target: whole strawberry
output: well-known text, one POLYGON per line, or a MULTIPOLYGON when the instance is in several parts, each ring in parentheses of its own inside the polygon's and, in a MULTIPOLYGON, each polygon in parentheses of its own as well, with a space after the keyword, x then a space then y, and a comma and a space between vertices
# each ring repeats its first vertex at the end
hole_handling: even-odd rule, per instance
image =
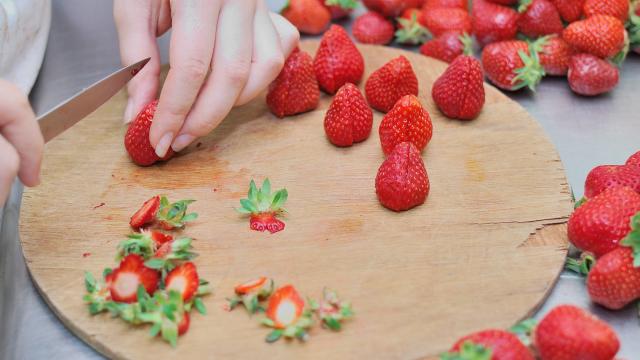
POLYGON ((628 158, 625 164, 629 166, 631 166, 640 167, 640 151, 639 151, 635 153, 628 158))
POLYGON ((485 102, 485 95, 483 83, 483 75, 480 63, 478 60, 470 56, 460 56, 451 63, 447 69, 435 82, 432 88, 432 96, 434 101, 438 107, 447 117, 456 119, 471 120, 478 116, 485 102))
POLYGON ((629 0, 585 0, 583 9, 585 17, 590 17, 594 15, 609 15, 615 17, 624 22, 628 19, 629 12, 630 2, 629 0))
POLYGON ((329 140, 336 146, 350 146, 354 143, 363 141, 367 139, 371 131, 373 120, 373 114, 364 97, 356 86, 349 82, 339 89, 325 115, 324 124, 325 131, 329 140))
POLYGON ((541 41, 539 55, 540 62, 546 74, 556 76, 566 76, 568 71, 570 62, 573 55, 573 50, 565 40, 561 37, 556 35, 552 35, 541 41))
POLYGON ((639 193, 640 193, 640 169, 634 166, 622 165, 602 165, 594 168, 590 171, 586 179, 584 192, 586 198, 591 198, 596 196, 605 190, 609 188, 625 186, 630 188, 639 193))
POLYGON ((573 305, 561 305, 550 311, 540 322, 534 331, 534 342, 542 360, 610 360, 614 358, 619 349, 620 345, 617 335, 610 326, 593 315, 573 305))
POLYGON ((438 36, 446 32, 455 31, 461 33, 465 32, 470 33, 472 28, 471 20, 466 10, 459 8, 431 8, 427 11, 423 11, 422 14, 421 23, 430 31, 433 36, 438 36))
POLYGON ((334 94, 341 86, 348 82, 356 84, 361 80, 364 72, 364 60, 361 54, 344 29, 338 25, 332 25, 329 29, 323 36, 315 56, 314 63, 314 70, 321 89, 330 94, 334 94))
POLYGON ((158 101, 154 100, 145 106, 130 124, 125 135, 124 142, 125 147, 132 161, 138 165, 143 166, 149 166, 160 160, 167 160, 171 158, 174 153, 170 147, 164 158, 158 157, 149 139, 149 132, 152 124, 158 101))
POLYGON ((428 11, 429 9, 442 7, 447 8, 458 8, 466 10, 468 5, 466 0, 425 0, 422 9, 428 11))
POLYGON ((578 54, 571 57, 568 73, 569 85, 574 92, 585 96, 596 96, 611 91, 619 83, 619 69, 614 65, 591 54, 578 54))
POLYGON ((382 112, 388 112, 400 98, 406 95, 418 95, 418 81, 411 65, 407 58, 402 55, 391 60, 371 74, 367 80, 365 86, 365 92, 367 100, 371 107, 382 112))
POLYGON ((295 26, 300 32, 310 34, 320 34, 326 29, 330 22, 331 18, 331 13, 321 2, 321 0, 288 0, 285 7, 281 10, 281 14, 295 26))
POLYGON ((570 241, 581 250, 590 252, 599 257, 617 248, 621 239, 630 231, 630 218, 640 211, 640 195, 630 188, 626 187, 614 187, 605 190, 598 195, 590 199, 576 209, 568 220, 568 236, 570 241))
POLYGON ((401 14, 408 8, 417 8, 421 6, 424 0, 363 0, 363 3, 369 10, 377 12, 384 16, 389 18, 393 18, 397 17, 401 14))
POLYGON ((272 113, 280 118, 312 110, 318 106, 320 93, 313 69, 313 64, 310 55, 303 51, 296 49, 291 54, 286 61, 283 68, 277 78, 270 84, 266 100, 268 106, 272 113))
POLYGON ((336 20, 344 18, 349 16, 354 9, 358 6, 358 0, 322 0, 324 4, 329 10, 331 14, 331 19, 336 20))
POLYGON ((595 15, 584 20, 577 21, 570 24, 563 32, 562 36, 571 46, 579 52, 589 53, 601 58, 609 58, 614 56, 620 52, 623 48, 625 40, 625 29, 623 23, 618 19, 614 17, 606 15, 595 15))
POLYGON ((404 142, 397 145, 393 151, 387 158, 380 167, 377 174, 375 182, 376 192, 378 198, 382 205, 394 211, 402 211, 407 210, 424 203, 428 195, 430 187, 428 176, 424 164, 420 155, 420 151, 411 142, 404 142))
POLYGON ((424 55, 450 63, 456 58, 462 55, 472 55, 473 53, 471 37, 466 33, 461 35, 457 32, 447 32, 439 36, 424 43, 420 48, 420 52, 424 55))
POLYGON ((418 21, 422 18, 421 9, 411 8, 404 11, 401 17, 397 18, 398 30, 394 33, 397 43, 414 45, 421 44, 429 37, 429 31, 418 21))
POLYGON ((579 20, 582 16, 583 12, 583 8, 585 0, 551 0, 558 10, 563 20, 569 23, 579 20))
POLYGON ((634 266, 634 259, 639 256, 634 256, 634 250, 629 247, 620 247, 602 256, 591 269, 587 277, 587 287, 591 301, 612 310, 618 310, 623 308, 640 298, 640 268, 634 266))
POLYGON ((554 5, 548 0, 523 0, 519 8, 520 16, 518 22, 519 31, 526 36, 533 38, 553 34, 561 34, 564 28, 560 15, 554 5))
POLYGON ((489 2, 485 0, 473 0, 471 20, 472 20, 472 30, 479 44, 483 46, 494 42, 515 39, 518 28, 517 24, 519 16, 518 12, 511 8, 489 2))
POLYGON ((495 85, 502 89, 512 91, 527 87, 533 91, 544 75, 544 71, 539 61, 535 46, 529 46, 528 42, 517 40, 509 40, 492 43, 484 48, 481 56, 483 68, 488 79, 495 85))
POLYGON ((466 336, 458 340, 452 347, 449 353, 443 355, 441 359, 445 360, 464 359, 481 359, 504 360, 512 359, 515 360, 534 360, 534 356, 515 334, 503 330, 493 329, 481 331, 466 336), (477 357, 469 356, 465 357, 464 355, 477 355, 482 354, 482 351, 490 351, 490 356, 486 357, 477 357))
POLYGON ((518 0, 485 0, 492 3, 508 6, 518 4, 518 0))
POLYGON ((640 2, 635 2, 635 10, 630 16, 628 24, 629 37, 630 43, 630 48, 636 53, 640 54, 640 2))
POLYGON ((397 145, 403 142, 410 142, 414 144, 419 151, 423 150, 431 139, 433 131, 433 126, 428 112, 422 106, 417 98, 413 95, 408 95, 401 98, 395 105, 383 118, 379 127, 379 135, 383 152, 388 155, 392 152, 397 145))
POLYGON ((395 31, 393 23, 385 18, 381 15, 375 12, 367 12, 355 19, 352 28, 353 35, 360 43, 384 45, 392 41, 395 31))

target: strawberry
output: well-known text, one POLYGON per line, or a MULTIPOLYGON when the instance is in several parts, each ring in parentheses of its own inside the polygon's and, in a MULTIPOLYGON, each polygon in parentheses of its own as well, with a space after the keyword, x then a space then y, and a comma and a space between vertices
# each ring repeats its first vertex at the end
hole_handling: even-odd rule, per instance
POLYGON ((237 295, 245 295, 253 292, 258 291, 263 288, 263 287, 267 282, 267 277, 260 277, 238 285, 233 289, 237 295))
POLYGON ((325 115, 324 126, 328 138, 335 146, 350 146, 354 143, 363 141, 367 139, 371 131, 373 120, 373 114, 360 90, 354 84, 348 83, 339 89, 336 95, 333 99, 325 115))
POLYGON ((158 231, 151 231, 151 237, 154 242, 157 246, 161 246, 166 243, 173 241, 174 237, 172 235, 168 234, 158 231))
POLYGON ((275 329, 266 337, 266 342, 272 342, 276 341, 283 336, 291 338, 295 337, 303 341, 308 338, 307 329, 313 325, 312 313, 305 309, 305 302, 294 287, 291 285, 285 285, 276 290, 270 297, 266 311, 267 318, 263 320, 263 324, 275 329))
POLYGON ((281 11, 281 15, 283 16, 297 28, 300 32, 315 35, 322 33, 330 23, 331 19, 331 12, 322 4, 321 0, 287 0, 285 7, 281 11))
POLYGON ((401 98, 387 114, 383 118, 379 127, 379 135, 383 152, 388 156, 398 144, 408 141, 414 144, 420 152, 424 149, 432 137, 433 127, 429 114, 422 106, 418 98, 413 95, 408 95, 401 98))
POLYGON ((502 330, 491 329, 480 331, 466 336, 460 339, 454 344, 449 353, 441 355, 441 359, 445 360, 466 359, 488 359, 499 360, 503 359, 526 360, 534 360, 534 356, 515 334, 502 330), (486 357, 477 356, 485 353, 486 357))
POLYGON ((131 303, 137 301, 137 294, 138 288, 141 284, 148 294, 152 294, 157 288, 159 280, 159 273, 144 266, 144 261, 142 257, 136 254, 128 254, 121 262, 118 268, 114 269, 111 276, 109 288, 112 299, 117 302, 131 303))
POLYGON ((610 326, 584 310, 572 305, 561 305, 550 311, 540 322, 534 331, 534 341, 541 359, 546 360, 582 360, 586 359, 597 360, 612 360, 620 347, 618 337, 610 326))
POLYGON ((183 300, 186 301, 190 300, 197 292, 199 284, 199 277, 195 265, 191 262, 186 262, 178 266, 171 271, 167 276, 165 280, 165 289, 168 291, 175 291, 181 294, 183 300))
POLYGON ((188 331, 190 324, 190 316, 188 312, 184 311, 177 326, 178 336, 182 336, 183 335, 188 331))
POLYGON ((322 38, 314 59, 314 70, 321 89, 330 94, 334 94, 341 86, 348 82, 356 84, 361 80, 364 72, 364 60, 361 54, 357 48, 353 43, 344 29, 338 25, 332 25, 322 38))
POLYGON ((635 153, 628 158, 625 164, 629 166, 631 166, 640 167, 640 151, 639 151, 635 153))
POLYGON ((264 309, 259 305, 260 301, 267 299, 272 293, 274 288, 274 284, 273 280, 268 279, 265 277, 261 277, 236 286, 235 289, 236 296, 229 299, 229 310, 233 310, 238 304, 243 304, 246 310, 251 314, 264 309))
POLYGON ((518 0, 486 0, 486 1, 497 4, 502 5, 509 6, 514 5, 518 3, 518 0))
POLYGON ((585 251, 592 252, 597 258, 617 248, 619 241, 630 231, 629 218, 640 211, 640 194, 627 187, 614 187, 605 190, 598 195, 590 199, 576 209, 571 216, 568 222, 568 238, 577 247, 585 251))
POLYGON ((441 7, 448 8, 458 8, 466 10, 468 5, 466 0, 426 0, 423 5, 422 9, 428 11, 429 9, 441 7))
POLYGON ((461 33, 465 32, 470 33, 472 26, 470 17, 466 10, 459 8, 431 8, 422 12, 422 17, 420 22, 430 31, 433 36, 438 36, 449 31, 457 31, 461 33))
POLYGON ((640 170, 634 166, 620 165, 602 165, 594 168, 590 171, 586 179, 584 192, 586 198, 591 198, 596 196, 608 188, 625 186, 630 188, 639 193, 640 193, 640 170))
POLYGON ((423 43, 429 35, 428 31, 419 21, 423 15, 421 9, 411 8, 404 11, 401 17, 397 18, 398 29, 395 33, 395 38, 398 43, 415 45, 423 43))
POLYGON ((627 21, 629 13, 630 1, 628 0, 585 0, 583 10, 585 16, 590 17, 594 15, 609 15, 617 18, 623 22, 627 21))
POLYGON ((160 196, 155 196, 150 199, 146 201, 143 205, 130 219, 130 226, 135 229, 137 229, 149 224, 155 221, 157 212, 160 207, 160 196))
POLYGON ((623 23, 618 19, 614 17, 606 15, 595 15, 584 20, 577 21, 570 24, 563 32, 562 36, 571 46, 579 52, 589 53, 601 58, 609 58, 614 56, 620 52, 623 48, 625 40, 625 29, 623 23))
POLYGON ((315 109, 319 103, 320 93, 314 70, 311 56, 305 52, 296 49, 288 57, 278 77, 270 84, 266 100, 270 110, 273 114, 280 118, 301 113, 315 109))
POLYGON ((460 56, 451 63, 447 69, 435 82, 432 88, 432 96, 434 101, 438 107, 446 117, 467 120, 473 120, 481 111, 485 101, 485 95, 483 83, 483 74, 480 63, 478 60, 470 56, 460 56))
POLYGON ((630 47, 636 53, 640 54, 640 2, 637 1, 632 4, 635 6, 635 11, 630 12, 630 16, 628 24, 628 31, 629 35, 630 47))
POLYGON ((568 79, 571 89, 578 94, 586 96, 593 96, 602 94, 610 91, 618 84, 619 78, 619 71, 617 67, 608 62, 590 54, 578 54, 571 57, 568 73, 568 79))
POLYGON ((640 298, 640 268, 634 266, 634 257, 633 250, 628 247, 620 247, 600 257, 596 263, 589 272, 587 278, 587 287, 591 301, 612 310, 618 310, 624 308, 629 304, 640 298))
POLYGON ((418 148, 411 142, 402 142, 396 146, 393 151, 382 164, 379 169, 375 180, 376 194, 381 204, 394 211, 404 211, 420 205, 424 203, 428 195, 430 187, 428 176, 418 148))
POLYGON ((371 107, 382 112, 388 112, 400 98, 406 95, 418 95, 418 81, 411 64, 406 57, 402 55, 391 60, 371 74, 367 80, 365 86, 365 92, 366 98, 371 107))
POLYGON ((584 4, 585 0, 551 0, 558 10, 563 20, 569 23, 579 20, 582 16, 584 4))
POLYGON ((424 0, 363 0, 363 3, 369 10, 377 12, 386 17, 390 18, 394 18, 400 15, 405 9, 410 8, 416 8, 421 6, 424 0))
POLYGON ((441 35, 424 43, 420 48, 420 52, 424 55, 450 63, 456 58, 462 54, 469 55, 473 55, 472 42, 471 37, 465 33, 461 35, 457 32, 446 32, 441 35))
POLYGON ((566 76, 568 71, 571 58, 573 54, 573 50, 565 40, 561 37, 556 35, 552 35, 545 38, 540 44, 539 58, 544 70, 547 75, 560 76, 566 76))
POLYGON ((340 331, 342 328, 342 322, 351 318, 354 314, 350 302, 340 300, 336 292, 324 287, 323 292, 323 299, 319 302, 312 300, 311 303, 312 309, 318 316, 322 322, 323 326, 334 331, 340 331))
POLYGON ((325 5, 329 10, 331 14, 331 19, 336 20, 341 19, 349 16, 354 9, 358 6, 358 0, 323 0, 325 5))
POLYGON ((171 204, 165 196, 155 196, 145 202, 141 208, 133 215, 130 221, 130 225, 135 229, 139 229, 143 226, 155 223, 165 230, 171 230, 184 227, 186 223, 197 219, 198 213, 187 213, 188 205, 196 201, 194 200, 181 200, 171 204))
POLYGON ((152 124, 158 101, 154 100, 145 106, 130 124, 125 135, 124 143, 125 148, 133 162, 141 166, 149 166, 160 160, 169 160, 174 154, 171 147, 163 158, 158 157, 149 139, 149 132, 152 124))
POLYGON ((554 5, 548 0, 522 0, 519 9, 521 14, 518 20, 518 28, 520 32, 529 37, 534 38, 541 36, 553 34, 561 34, 564 28, 560 15, 554 5))
POLYGON ((247 198, 240 200, 241 206, 237 211, 241 213, 250 215, 250 229, 257 231, 268 231, 271 233, 279 232, 285 229, 285 223, 275 217, 285 211, 282 207, 288 198, 288 193, 286 189, 279 190, 272 194, 271 191, 271 185, 269 179, 265 179, 261 188, 257 188, 254 181, 251 180, 247 198))
POLYGON ((476 39, 481 46, 494 42, 515 39, 518 29, 517 22, 518 24, 519 13, 513 9, 508 7, 492 3, 485 0, 474 0, 472 6, 472 13, 471 17, 473 34, 475 35, 476 39))
POLYGON ((378 13, 369 11, 356 18, 352 26, 352 31, 353 35, 360 43, 384 45, 389 43, 393 39, 395 30, 393 23, 378 13))
POLYGON ((492 43, 484 48, 481 56, 483 68, 488 79, 494 84, 500 88, 512 91, 527 87, 533 91, 544 75, 544 71, 539 61, 535 46, 530 46, 527 42, 518 40, 510 40, 506 41, 492 43))

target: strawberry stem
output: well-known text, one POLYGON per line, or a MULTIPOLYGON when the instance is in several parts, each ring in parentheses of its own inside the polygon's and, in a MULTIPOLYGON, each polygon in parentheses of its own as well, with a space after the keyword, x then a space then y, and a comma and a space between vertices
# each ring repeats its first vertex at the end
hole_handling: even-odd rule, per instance
POLYGON ((450 352, 441 354, 440 357, 441 360, 491 360, 492 356, 492 350, 481 345, 474 343, 470 341, 465 341, 461 346, 459 352, 450 352))
POLYGON ((512 81, 514 91, 522 88, 527 87, 534 92, 536 87, 544 76, 545 72, 539 60, 538 51, 539 43, 535 42, 529 44, 529 54, 520 49, 518 53, 525 66, 515 70, 516 75, 512 81))
POLYGON ((569 257, 566 260, 565 265, 565 269, 576 273, 585 276, 589 275, 588 274, 595 264, 595 260, 593 256, 583 253, 580 259, 576 259, 569 257))
POLYGON ((632 215, 630 223, 631 231, 621 240, 620 245, 628 247, 632 248, 634 261, 633 263, 634 267, 640 267, 640 211, 633 216, 632 215))

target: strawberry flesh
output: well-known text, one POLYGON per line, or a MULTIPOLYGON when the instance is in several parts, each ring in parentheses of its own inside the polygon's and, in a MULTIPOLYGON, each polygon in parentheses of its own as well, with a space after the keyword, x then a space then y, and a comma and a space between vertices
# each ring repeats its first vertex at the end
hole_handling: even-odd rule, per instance
POLYGON ((268 231, 273 234, 274 233, 281 231, 285 229, 285 223, 280 220, 276 218, 275 214, 271 212, 264 212, 262 213, 252 214, 250 218, 250 228, 253 230, 262 232, 264 231, 268 231))
POLYGON ((236 286, 234 290, 236 294, 240 295, 244 295, 249 293, 255 290, 259 289, 266 283, 267 279, 266 277, 262 277, 255 279, 242 284, 236 286))
POLYGON ((184 301, 188 301, 196 294, 199 284, 199 277, 195 265, 191 262, 186 262, 172 270, 167 276, 165 282, 165 287, 167 291, 174 290, 181 294, 184 301))
POLYGON ((129 254, 121 262, 118 268, 113 270, 108 280, 111 296, 114 301, 119 302, 132 303, 137 301, 137 291, 139 286, 142 285, 148 294, 153 294, 157 288, 159 280, 159 275, 157 271, 148 268, 144 266, 144 261, 141 256, 134 254, 129 254))
POLYGON ((135 229, 138 229, 142 227, 155 221, 156 215, 160 206, 160 196, 155 196, 150 199, 146 201, 138 211, 131 217, 130 222, 130 226, 135 229))
POLYGON ((274 292, 270 298, 266 312, 266 316, 274 322, 274 327, 277 329, 283 329, 290 325, 294 324, 301 316, 304 308, 304 301, 295 288, 291 285, 285 285, 274 292))

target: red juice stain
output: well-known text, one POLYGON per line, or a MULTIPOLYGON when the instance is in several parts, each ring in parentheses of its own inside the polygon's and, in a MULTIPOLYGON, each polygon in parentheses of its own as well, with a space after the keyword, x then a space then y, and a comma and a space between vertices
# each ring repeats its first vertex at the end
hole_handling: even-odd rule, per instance
POLYGON ((113 218, 110 214, 109 216, 104 217, 104 220, 110 220, 108 221, 113 220, 113 218))
POLYGON ((86 252, 82 254, 82 257, 85 258, 91 255, 91 254, 90 252, 86 252))
POLYGON ((105 205, 104 201, 103 203, 102 201, 101 203, 93 207, 93 209, 96 209, 101 207, 105 205))
POLYGON ((218 189, 217 188, 213 188, 213 192, 217 192, 218 189))
POLYGON ((285 223, 278 219, 277 219, 275 214, 270 212, 251 215, 249 222, 250 222, 250 229, 257 231, 268 231, 272 234, 281 231, 285 229, 285 223))
POLYGON ((196 145, 196 148, 200 148, 202 146, 202 142, 198 142, 196 145))

